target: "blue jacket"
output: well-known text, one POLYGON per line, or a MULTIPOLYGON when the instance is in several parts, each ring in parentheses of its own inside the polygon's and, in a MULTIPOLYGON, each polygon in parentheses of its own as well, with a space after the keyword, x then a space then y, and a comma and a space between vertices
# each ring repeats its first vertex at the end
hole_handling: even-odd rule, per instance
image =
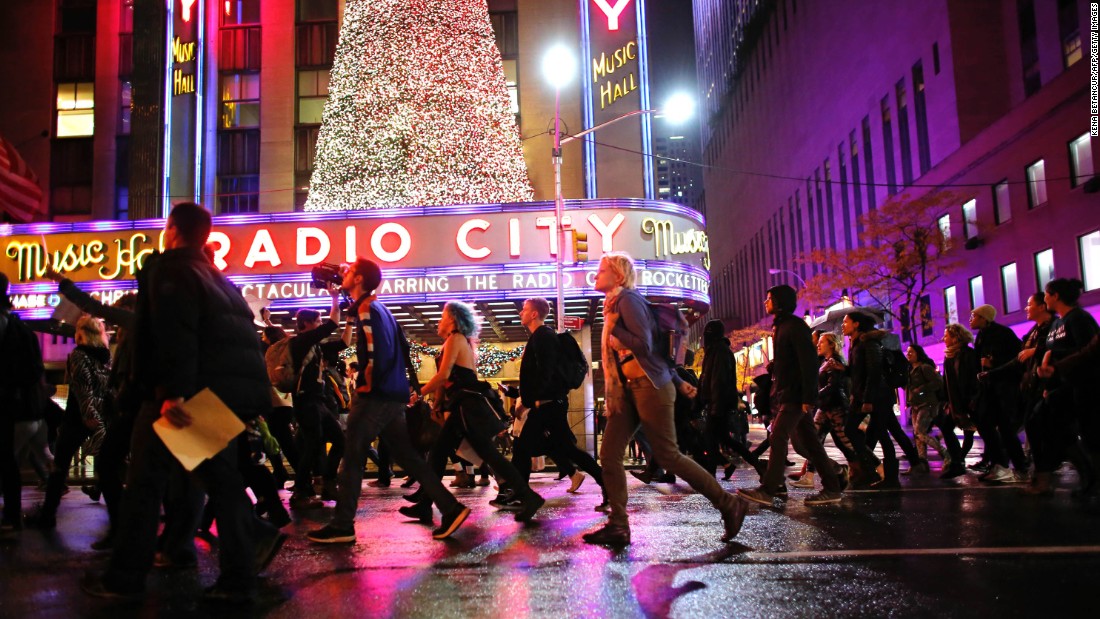
POLYGON ((613 329, 611 334, 629 349, 655 387, 661 388, 671 380, 677 384, 682 381, 673 369, 653 348, 653 335, 655 327, 648 303, 636 289, 624 288, 619 294, 617 300, 617 310, 620 316, 613 329))
MULTIPOLYGON (((371 389, 367 396, 388 401, 407 402, 410 398, 407 371, 406 354, 403 341, 404 337, 395 319, 386 307, 380 301, 372 301, 369 307, 370 313, 369 321, 373 342, 373 352, 368 350, 367 339, 363 323, 357 324, 357 357, 361 366, 365 367, 368 358, 373 358, 371 389)), ((357 380, 357 386, 365 386, 365 378, 361 374, 357 380)))

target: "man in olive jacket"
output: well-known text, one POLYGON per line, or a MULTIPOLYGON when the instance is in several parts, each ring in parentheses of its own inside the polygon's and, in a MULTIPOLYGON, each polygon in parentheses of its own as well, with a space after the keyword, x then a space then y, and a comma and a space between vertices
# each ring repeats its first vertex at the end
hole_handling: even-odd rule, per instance
POLYGON ((740 490, 739 494, 747 500, 771 506, 775 493, 782 487, 789 440, 794 442, 798 451, 806 456, 818 471, 824 490, 804 499, 806 505, 820 505, 840 502, 841 496, 841 483, 834 466, 817 437, 812 417, 817 395, 817 378, 818 360, 809 327, 794 314, 797 304, 796 291, 788 285, 781 285, 770 289, 765 300, 765 311, 774 316, 773 331, 772 405, 778 407, 778 413, 772 425, 771 444, 768 466, 763 476, 761 486, 752 490, 740 490))

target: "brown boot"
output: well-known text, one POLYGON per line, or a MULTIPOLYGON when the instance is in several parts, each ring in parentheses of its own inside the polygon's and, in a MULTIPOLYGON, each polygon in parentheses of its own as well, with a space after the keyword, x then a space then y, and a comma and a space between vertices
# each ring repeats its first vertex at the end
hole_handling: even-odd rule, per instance
POLYGON ((1052 474, 1048 472, 1036 472, 1031 485, 1024 488, 1023 491, 1026 495, 1048 497, 1053 495, 1053 489, 1051 486, 1051 480, 1052 474))

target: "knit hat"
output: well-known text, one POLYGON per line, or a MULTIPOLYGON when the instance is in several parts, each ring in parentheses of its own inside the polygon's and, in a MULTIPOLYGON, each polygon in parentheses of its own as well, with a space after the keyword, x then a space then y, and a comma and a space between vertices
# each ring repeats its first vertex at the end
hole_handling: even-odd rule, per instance
POLYGON ((797 305, 797 294, 794 288, 786 284, 782 284, 770 288, 767 292, 771 295, 775 309, 779 312, 789 314, 795 312, 797 305))
POLYGON ((982 317, 988 322, 993 322, 996 317, 996 310, 992 305, 984 304, 973 309, 972 314, 982 317))

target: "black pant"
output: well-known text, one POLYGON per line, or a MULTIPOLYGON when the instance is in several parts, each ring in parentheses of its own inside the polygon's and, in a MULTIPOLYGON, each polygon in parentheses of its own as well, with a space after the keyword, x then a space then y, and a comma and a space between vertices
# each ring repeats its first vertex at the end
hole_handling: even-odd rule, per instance
POLYGON ((457 450, 464 438, 473 449, 493 471, 496 475, 502 478, 507 487, 512 488, 519 499, 535 494, 515 466, 505 458, 495 446, 492 435, 473 424, 466 428, 461 412, 455 411, 450 414, 444 423, 436 443, 429 453, 428 462, 434 474, 439 478, 443 477, 449 456, 457 450))
MULTIPOLYGON (((161 500, 171 471, 182 468, 153 430, 153 422, 160 418, 159 405, 146 401, 136 419, 131 446, 132 459, 118 529, 125 533, 117 537, 109 568, 103 579, 109 588, 119 590, 141 590, 154 558, 161 500)), ((277 534, 273 527, 255 517, 237 466, 236 442, 232 440, 226 448, 197 467, 192 473, 214 501, 219 532, 220 583, 229 588, 242 589, 254 587, 255 582, 255 543, 264 537, 277 534)))
POLYGON ((952 460, 952 467, 960 467, 965 465, 964 461, 965 453, 958 440, 955 433, 956 424, 953 418, 948 412, 942 412, 933 420, 933 425, 940 429, 946 449, 947 449, 952 460))
POLYGON ((294 408, 284 406, 274 409, 264 417, 271 434, 279 444, 280 451, 291 466, 297 465, 299 456, 298 450, 290 427, 294 417, 294 408))
POLYGON ((130 446, 133 429, 135 413, 128 413, 122 415, 109 424, 99 453, 96 457, 96 469, 100 488, 107 506, 111 533, 116 530, 124 486, 125 462, 130 450, 130 446))
POLYGON ((43 513, 52 515, 56 513, 60 500, 67 482, 69 470, 74 457, 86 439, 90 436, 91 432, 82 422, 66 419, 61 425, 55 445, 54 452, 55 456, 54 469, 48 478, 45 498, 43 505, 43 513))
POLYGON ((329 453, 325 456, 322 443, 322 453, 325 462, 322 472, 323 479, 327 481, 335 481, 339 465, 345 451, 345 435, 336 416, 327 410, 322 412, 321 421, 323 442, 332 443, 329 453))
POLYGON ((315 472, 320 472, 318 466, 324 450, 322 423, 323 416, 327 415, 323 402, 319 397, 303 396, 295 399, 294 411, 298 426, 299 457, 295 462, 295 482, 294 494, 302 496, 313 496, 312 479, 315 472))
POLYGON ((835 464, 827 455, 818 437, 810 414, 805 412, 796 404, 781 404, 779 413, 772 424, 771 444, 768 467, 762 478, 762 485, 766 492, 774 492, 784 485, 783 477, 788 453, 788 443, 792 442, 800 454, 804 454, 819 472, 824 490, 831 492, 840 492, 840 487, 835 464))
POLYGON ((0 481, 4 495, 3 522, 7 524, 21 523, 21 502, 22 482, 19 468, 14 451, 14 422, 9 417, 0 419, 0 481))
POLYGON ((591 455, 577 447, 576 439, 568 425, 567 414, 567 403, 563 401, 552 401, 536 407, 530 411, 521 433, 514 443, 512 463, 525 481, 529 480, 531 471, 531 457, 539 455, 548 455, 561 467, 563 462, 571 462, 591 476, 602 488, 603 484, 602 469, 591 455))

